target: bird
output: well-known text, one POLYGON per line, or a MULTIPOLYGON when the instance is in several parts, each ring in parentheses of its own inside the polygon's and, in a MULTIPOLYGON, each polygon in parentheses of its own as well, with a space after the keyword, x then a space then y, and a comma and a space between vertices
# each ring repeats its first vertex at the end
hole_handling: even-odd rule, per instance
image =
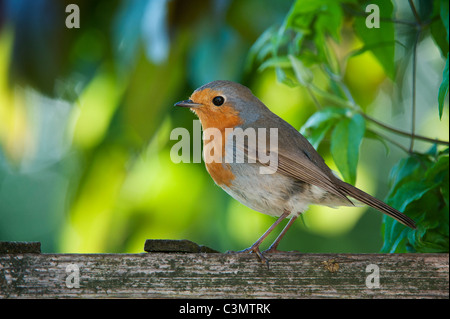
POLYGON ((281 240, 298 216, 306 211, 309 205, 318 205, 334 207, 367 205, 395 219, 405 226, 416 229, 415 222, 409 217, 378 199, 342 180, 329 168, 322 157, 302 134, 290 124, 275 114, 245 86, 236 82, 225 80, 217 80, 206 84, 195 90, 188 99, 175 103, 174 106, 188 108, 198 116, 203 130, 203 156, 206 168, 215 183, 235 199, 254 210, 278 218, 251 247, 238 252, 255 253, 262 263, 268 263, 265 254, 282 252, 277 249, 281 240), (286 218, 290 219, 274 242, 264 252, 260 252, 260 245, 271 232, 286 218), (261 168, 268 167, 267 154, 272 152, 277 166, 272 171, 263 173, 261 168), (248 133, 247 138, 241 139, 240 144, 232 133, 237 130, 248 133), (268 143, 274 128, 276 132, 275 147, 268 143), (237 161, 238 155, 244 156, 245 160, 237 161), (253 137, 258 136, 258 142, 253 137))

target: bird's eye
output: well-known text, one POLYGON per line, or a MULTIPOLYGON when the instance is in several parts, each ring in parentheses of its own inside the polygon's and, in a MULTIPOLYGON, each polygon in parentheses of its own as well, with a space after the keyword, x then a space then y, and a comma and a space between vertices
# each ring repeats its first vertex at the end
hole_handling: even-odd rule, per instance
POLYGON ((224 98, 221 96, 218 96, 214 97, 212 101, 215 106, 221 106, 224 102, 224 98))

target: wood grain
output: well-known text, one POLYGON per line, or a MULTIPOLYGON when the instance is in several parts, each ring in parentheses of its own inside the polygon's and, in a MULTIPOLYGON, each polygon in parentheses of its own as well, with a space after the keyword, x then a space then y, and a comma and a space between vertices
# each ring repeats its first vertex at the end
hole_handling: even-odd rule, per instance
POLYGON ((145 253, 141 254, 0 254, 0 298, 449 298, 449 254, 282 254, 268 255, 270 262, 270 269, 262 264, 252 255, 243 254, 171 253, 145 253), (379 268, 380 279, 378 288, 367 288, 366 279, 372 272, 366 272, 368 265, 375 265, 379 268), (66 282, 74 273, 68 265, 75 265, 79 270, 79 288, 68 288, 66 282))

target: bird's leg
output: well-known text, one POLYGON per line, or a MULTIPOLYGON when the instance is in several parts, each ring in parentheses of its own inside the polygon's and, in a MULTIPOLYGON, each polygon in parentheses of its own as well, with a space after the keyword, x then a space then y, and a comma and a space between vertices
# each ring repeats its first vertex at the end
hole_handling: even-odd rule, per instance
POLYGON ((290 212, 285 210, 283 213, 258 240, 250 247, 238 252, 253 252, 258 256, 262 263, 267 263, 267 260, 260 251, 259 247, 260 245, 263 241, 273 230, 278 224, 290 214, 290 212))
POLYGON ((297 219, 298 215, 296 215, 292 217, 291 218, 282 231, 278 236, 276 239, 268 249, 263 252, 265 253, 279 253, 282 251, 277 250, 277 248, 281 240, 284 236, 295 220, 297 219))

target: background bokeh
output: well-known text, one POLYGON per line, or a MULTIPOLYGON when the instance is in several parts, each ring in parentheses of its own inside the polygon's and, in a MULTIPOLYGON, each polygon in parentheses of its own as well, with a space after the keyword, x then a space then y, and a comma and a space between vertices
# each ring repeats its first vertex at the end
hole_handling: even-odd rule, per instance
MULTIPOLYGON (((202 163, 172 163, 169 150, 176 142, 169 139, 172 128, 183 127, 192 131, 194 114, 185 109, 175 109, 174 103, 188 98, 194 89, 210 81, 221 79, 237 81, 248 86, 269 108, 299 129, 315 110, 314 102, 302 87, 291 88, 278 82, 273 69, 258 70, 258 65, 249 62, 249 49, 269 27, 281 25, 293 1, 247 0, 186 1, 178 0, 83 0, 0 0, 0 241, 41 241, 43 252, 85 253, 142 252, 146 238, 188 239, 221 251, 242 249, 251 245, 273 222, 273 218, 253 211, 231 198, 211 181, 202 163), (66 5, 77 2, 81 13, 80 29, 65 28, 66 5)), ((337 209, 312 207, 294 225, 280 245, 280 249, 308 252, 378 252, 382 245, 380 213, 366 207, 337 209)), ((345 64, 345 80, 353 95, 372 117, 406 131, 411 128, 407 86, 397 86, 390 81, 373 55, 368 52, 348 59, 345 64)), ((442 80, 442 70, 445 63, 432 39, 425 36, 418 46, 417 77, 417 133, 448 141, 448 106, 441 121, 437 115, 437 90, 442 80)), ((364 139, 361 148, 356 185, 381 199, 387 194, 387 181, 390 169, 405 154, 393 145, 387 151, 380 141, 364 139)), ((335 43, 335 51, 345 53, 359 46, 358 38, 351 34, 344 34, 341 43, 335 43)), ((335 169, 332 159, 325 148, 319 150, 330 166, 335 169)), ((409 143, 407 138, 392 136, 400 145, 409 143)), ((415 148, 425 150, 431 146, 418 141, 415 148)), ((410 81, 411 67, 406 67, 404 81, 410 81)), ((274 239, 274 233, 265 244, 274 239)))

